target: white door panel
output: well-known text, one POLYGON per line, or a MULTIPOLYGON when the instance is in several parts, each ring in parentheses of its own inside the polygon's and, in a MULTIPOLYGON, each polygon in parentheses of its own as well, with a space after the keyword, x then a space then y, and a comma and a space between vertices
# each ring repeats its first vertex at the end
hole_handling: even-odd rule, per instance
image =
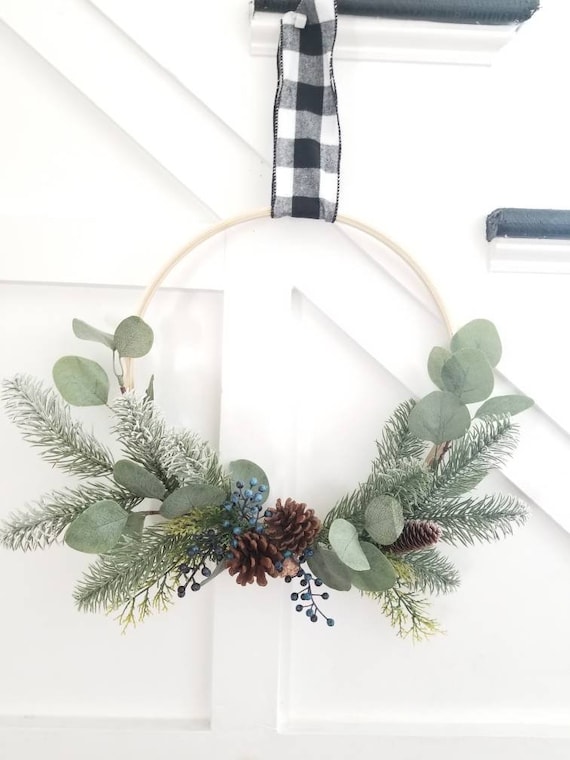
MULTIPOLYGON (((128 753, 142 760, 171 755, 249 760, 284 759, 300 753, 336 760, 397 754, 400 760, 500 758, 566 760, 570 744, 567 645, 570 627, 566 465, 570 451, 570 406, 563 390, 567 373, 568 279, 488 274, 482 222, 493 205, 506 205, 526 181, 533 204, 565 205, 566 183, 554 176, 544 193, 510 161, 504 173, 488 109, 501 101, 492 71, 344 62, 337 67, 344 126, 343 210, 369 220, 409 249, 441 289, 455 325, 481 314, 497 320, 506 348, 498 389, 527 391, 539 402, 523 421, 521 448, 495 487, 520 492, 531 500, 533 520, 508 543, 450 552, 464 576, 460 591, 433 604, 448 634, 419 647, 397 639, 373 601, 335 592, 326 604, 338 624, 331 630, 300 619, 281 584, 243 591, 227 576, 122 637, 114 619, 76 613, 71 597, 74 580, 85 565, 84 557, 59 549, 31 556, 0 553, 3 663, 0 691, 0 759, 116 759, 128 753)), ((274 62, 248 57, 247 4, 233 0, 196 4, 95 0, 0 0, 0 90, 5 106, 0 132, 0 378, 23 371, 48 379, 54 359, 65 353, 84 353, 106 361, 103 347, 78 343, 69 330, 74 315, 107 329, 136 308, 142 289, 165 259, 214 219, 269 202, 274 62)), ((239 456, 255 459, 269 472, 274 497, 292 496, 324 512, 365 476, 383 422, 400 400, 430 390, 424 364, 430 347, 446 336, 426 291, 394 256, 354 231, 298 220, 263 220, 235 230, 197 251, 170 278, 147 313, 158 337, 152 356, 137 364, 138 387, 155 371, 159 403, 170 423, 189 426, 218 446, 225 461, 239 456)), ((4 497, 0 517, 66 481, 41 461, 0 415, 4 497)), ((546 0, 540 48, 546 50, 557 18, 555 0, 546 0)), ((499 62, 500 82, 516 76, 517 47, 499 62)), ((528 143, 528 171, 539 172, 538 155, 550 147, 528 143)), ((100 432, 106 430, 103 412, 86 409, 81 415, 100 432)), ((522 145, 526 123, 515 110, 501 125, 517 122, 522 145)))

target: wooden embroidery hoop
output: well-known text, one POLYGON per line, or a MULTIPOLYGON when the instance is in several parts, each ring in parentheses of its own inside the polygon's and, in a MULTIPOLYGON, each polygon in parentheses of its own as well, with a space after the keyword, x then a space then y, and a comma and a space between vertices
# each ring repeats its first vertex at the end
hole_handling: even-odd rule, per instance
MULTIPOLYGON (((136 313, 139 317, 143 318, 152 300, 164 281, 177 265, 202 244, 221 233, 248 222, 271 217, 271 208, 264 208, 229 218, 219 222, 193 238, 178 252, 166 262, 146 288, 136 313)), ((339 215, 335 223, 356 229, 366 234, 384 245, 401 259, 411 268, 430 294, 440 314, 450 337, 453 332, 450 319, 442 298, 434 283, 414 258, 403 248, 379 230, 350 216, 339 215)), ((134 360, 126 359, 124 363, 124 382, 126 388, 132 390, 134 386, 134 360)))

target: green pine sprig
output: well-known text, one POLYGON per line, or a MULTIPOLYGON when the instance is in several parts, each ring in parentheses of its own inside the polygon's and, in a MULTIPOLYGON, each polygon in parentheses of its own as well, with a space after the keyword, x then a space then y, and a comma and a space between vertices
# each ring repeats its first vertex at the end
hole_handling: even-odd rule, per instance
POLYGON ((461 498, 442 500, 433 499, 416 508, 415 517, 437 522, 442 529, 441 540, 449 544, 466 546, 473 545, 476 541, 487 542, 498 540, 512 534, 515 528, 524 525, 528 518, 528 509, 525 503, 513 495, 497 493, 484 496, 468 496, 461 498))

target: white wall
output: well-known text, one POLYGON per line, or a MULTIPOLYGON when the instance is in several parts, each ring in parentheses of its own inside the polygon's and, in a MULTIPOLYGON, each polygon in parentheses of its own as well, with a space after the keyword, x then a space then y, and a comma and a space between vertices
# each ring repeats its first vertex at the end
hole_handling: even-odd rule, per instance
MULTIPOLYGON (((343 130, 342 212, 367 220, 408 248, 440 287, 455 325, 481 315, 495 320, 505 341, 501 380, 535 397, 538 407, 527 415, 518 457, 496 486, 525 494, 532 504, 532 524, 504 544, 451 553, 463 575, 462 590, 433 604, 448 634, 418 647, 396 639, 372 602, 336 593, 329 602, 338 623, 332 631, 298 620, 283 588, 241 591, 228 578, 122 638, 113 619, 80 615, 72 608, 71 589, 85 559, 61 548, 35 556, 1 554, 2 646, 0 758, 120 757, 128 749, 142 760, 172 751, 229 758, 280 758, 303 751, 334 760, 356 751, 369 758, 391 750, 403 758, 470 757, 567 758, 570 714, 568 505, 565 469, 570 451, 570 405, 566 391, 570 280, 562 275, 489 274, 483 220, 495 206, 568 207, 564 77, 570 63, 567 36, 570 13, 565 0, 544 0, 544 7, 489 68, 339 61, 336 68, 343 130)), ((249 56, 247 3, 226 0, 205 4, 148 0, 0 0, 0 377, 23 371, 48 379, 54 359, 80 348, 68 329, 74 315, 108 328, 135 309, 142 287, 162 262, 202 228, 218 218, 268 204, 275 61, 249 56)), ((189 425, 221 446, 222 455, 255 457, 271 474, 275 495, 293 495, 324 511, 364 475, 383 421, 398 401, 429 388, 423 365, 428 349, 445 335, 425 295, 402 266, 368 240, 308 221, 254 223, 205 248, 173 278, 148 315, 157 332, 157 350, 139 374, 156 369, 160 401, 172 422, 189 425), (244 386, 234 358, 251 346, 263 346, 263 358, 244 386)), ((3 488, 1 516, 64 481, 30 450, 0 416, 3 488)), ((98 429, 105 425, 99 410, 85 415, 98 429)))

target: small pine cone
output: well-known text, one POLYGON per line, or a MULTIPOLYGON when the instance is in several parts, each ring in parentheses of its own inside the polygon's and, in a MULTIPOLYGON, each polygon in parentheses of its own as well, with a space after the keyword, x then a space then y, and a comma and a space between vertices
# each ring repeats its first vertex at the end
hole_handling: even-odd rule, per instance
POLYGON ((385 548, 390 552, 398 554, 425 549, 437 543, 441 536, 441 528, 434 522, 422 520, 410 520, 405 523, 403 531, 396 541, 396 542, 385 548))
POLYGON ((313 509, 307 509, 307 504, 298 503, 289 497, 283 505, 281 499, 277 499, 275 507, 270 510, 272 513, 270 517, 266 518, 265 534, 278 546, 281 551, 290 551, 296 556, 313 543, 321 528, 321 521, 316 517, 313 509))
POLYGON ((243 586, 255 582, 262 587, 267 585, 266 575, 277 578, 278 572, 274 564, 283 562, 283 556, 279 549, 264 535, 251 530, 236 538, 237 546, 231 549, 234 558, 228 560, 227 565, 230 575, 237 575, 236 582, 243 586))

